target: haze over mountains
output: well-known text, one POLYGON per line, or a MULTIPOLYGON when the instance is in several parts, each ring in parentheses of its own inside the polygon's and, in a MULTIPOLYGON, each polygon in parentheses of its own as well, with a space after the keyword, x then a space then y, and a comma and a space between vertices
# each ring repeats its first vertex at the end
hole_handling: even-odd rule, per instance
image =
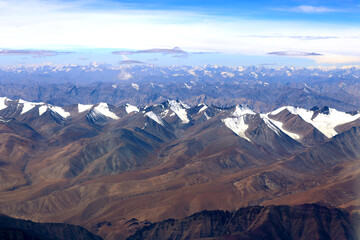
POLYGON ((337 68, 333 67, 314 67, 304 68, 282 67, 278 68, 264 67, 231 67, 206 65, 201 67, 184 67, 180 66, 162 67, 151 65, 138 65, 114 67, 110 65, 103 65, 93 64, 84 66, 76 65, 40 65, 17 67, 2 67, 0 71, 0 95, 15 99, 22 99, 34 102, 46 102, 56 105, 63 106, 80 103, 85 104, 95 104, 101 102, 119 105, 128 103, 143 107, 147 105, 158 104, 169 99, 178 99, 192 106, 202 103, 219 106, 232 106, 238 104, 244 104, 257 111, 267 112, 285 105, 297 106, 309 109, 315 106, 327 106, 344 111, 355 111, 360 109, 360 87, 358 81, 360 74, 360 68, 355 66, 337 68))
MULTIPOLYGON (((179 100, 168 100, 148 106, 116 105, 104 102, 93 104, 75 104, 63 106, 1 97, 0 102, 0 130, 1 134, 0 159, 1 182, 0 191, 0 212, 15 217, 44 222, 64 222, 79 225, 107 239, 124 239, 133 235, 134 239, 139 239, 139 234, 145 234, 151 239, 157 239, 151 231, 159 226, 150 224, 170 218, 181 219, 204 210, 225 210, 234 211, 248 206, 293 205, 312 203, 342 208, 345 214, 330 210, 330 217, 341 216, 340 222, 329 222, 327 212, 321 219, 326 226, 309 230, 327 232, 321 236, 332 236, 331 239, 354 239, 354 223, 360 206, 357 185, 360 179, 359 161, 360 155, 360 111, 347 112, 321 105, 307 109, 288 105, 266 112, 259 112, 249 106, 239 105, 228 107, 200 103, 190 106, 179 100), (336 235, 326 225, 352 227, 336 228, 336 235)), ((307 216, 313 211, 329 211, 318 205, 290 210, 279 210, 283 217, 291 215, 288 211, 299 211, 307 216)), ((262 233, 244 226, 243 230, 226 230, 228 235, 235 233, 245 237, 262 233)), ((258 219, 269 219, 262 214, 273 208, 265 208, 258 219)), ((274 225, 254 223, 259 229, 274 225)), ((255 218, 251 218, 243 225, 250 226, 255 218)), ((201 237, 221 237, 221 233, 201 237)), ((258 211, 256 207, 241 211, 258 211)), ((295 228, 288 233, 294 234, 299 230, 295 228)), ((176 229, 163 235, 175 233, 176 229)), ((191 222, 190 227, 198 228, 191 222)), ((274 228, 280 229, 281 224, 274 228)))

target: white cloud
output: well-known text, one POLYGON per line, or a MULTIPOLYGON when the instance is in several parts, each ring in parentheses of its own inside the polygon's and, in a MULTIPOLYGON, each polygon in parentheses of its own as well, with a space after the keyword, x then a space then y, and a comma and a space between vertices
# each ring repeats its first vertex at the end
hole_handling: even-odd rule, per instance
POLYGON ((360 56, 342 55, 336 55, 330 54, 328 55, 318 56, 316 56, 308 57, 313 60, 318 64, 347 64, 351 63, 360 64, 360 56))
POLYGON ((336 9, 325 7, 319 6, 301 5, 300 6, 293 8, 287 9, 290 11, 296 12, 309 13, 322 13, 335 12, 339 12, 342 10, 336 9))
POLYGON ((296 52, 281 51, 277 52, 272 52, 267 54, 274 55, 281 57, 287 57, 300 58, 313 60, 317 64, 324 64, 328 65, 331 64, 335 65, 354 64, 360 64, 360 56, 350 55, 328 54, 307 53, 305 52, 296 52))
MULTIPOLYGON (((296 52, 322 53, 326 55, 349 56, 360 56, 360 41, 353 36, 360 37, 360 26, 349 26, 345 24, 328 24, 312 22, 288 21, 251 20, 242 18, 218 17, 207 16, 194 12, 137 10, 121 9, 83 10, 82 5, 86 1, 69 1, 65 2, 32 0, 24 1, 17 0, 11 1, 0 1, 0 44, 1 48, 20 49, 66 49, 72 46, 78 46, 88 48, 149 49, 159 48, 168 49, 178 46, 186 51, 215 52, 220 52, 251 55, 265 55, 269 52, 288 51, 296 52), (307 42, 300 38, 285 38, 282 36, 307 36, 307 42), (331 38, 320 38, 316 36, 331 36, 331 38), (260 36, 271 36, 270 40, 260 36)), ((336 11, 325 7, 300 6, 292 10, 307 12, 317 12, 336 11)), ((123 60, 131 60, 124 57, 123 55, 123 60)))
POLYGON ((268 53, 269 55, 284 56, 302 57, 311 56, 318 56, 323 54, 318 53, 310 52, 312 53, 308 52, 291 51, 279 51, 277 52, 270 52, 268 53))

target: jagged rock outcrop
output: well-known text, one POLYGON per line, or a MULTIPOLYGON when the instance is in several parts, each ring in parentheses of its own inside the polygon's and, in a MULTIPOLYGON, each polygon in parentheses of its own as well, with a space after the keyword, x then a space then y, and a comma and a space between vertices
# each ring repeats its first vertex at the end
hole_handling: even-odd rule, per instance
POLYGON ((354 240, 358 239, 355 226, 354 226, 348 213, 339 209, 316 205, 307 205, 297 206, 280 206, 252 207, 242 208, 234 212, 220 211, 203 211, 180 220, 171 219, 149 225, 144 227, 126 240, 165 240, 176 239, 180 240, 191 239, 209 239, 268 240, 286 240, 290 239, 297 240, 305 240, 309 239, 318 240, 354 240))
POLYGON ((82 227, 68 224, 58 223, 37 223, 30 221, 12 218, 5 215, 0 215, 0 239, 5 240, 101 240, 102 238, 91 233, 82 227))

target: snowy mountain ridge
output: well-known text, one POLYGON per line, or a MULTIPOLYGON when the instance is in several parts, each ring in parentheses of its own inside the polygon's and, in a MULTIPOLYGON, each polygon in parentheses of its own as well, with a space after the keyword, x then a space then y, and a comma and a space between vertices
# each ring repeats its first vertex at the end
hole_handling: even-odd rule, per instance
POLYGON ((189 126, 193 125, 195 120, 203 116, 206 122, 216 115, 219 114, 222 123, 229 129, 237 135, 251 142, 246 133, 249 127, 249 123, 258 116, 272 131, 278 135, 284 134, 297 141, 301 138, 300 134, 289 129, 284 128, 284 121, 276 120, 276 116, 282 114, 296 116, 303 120, 306 123, 310 124, 328 138, 331 138, 339 133, 336 129, 339 126, 360 120, 360 112, 356 112, 346 113, 329 107, 307 109, 291 106, 285 106, 267 113, 258 113, 245 106, 238 105, 228 108, 221 108, 213 106, 209 106, 203 103, 193 107, 191 107, 178 100, 168 100, 163 103, 145 107, 139 107, 128 104, 118 106, 114 106, 103 102, 91 105, 78 104, 70 106, 61 107, 41 102, 29 102, 21 99, 17 100, 12 100, 6 97, 0 97, 0 115, 4 120, 15 118, 25 118, 28 114, 34 118, 43 116, 47 112, 57 116, 64 121, 83 116, 84 115, 95 122, 99 121, 99 119, 108 119, 105 121, 114 121, 119 120, 127 115, 135 114, 139 114, 149 118, 161 126, 165 126, 164 122, 175 121, 170 119, 178 119, 179 123, 184 126, 189 126))

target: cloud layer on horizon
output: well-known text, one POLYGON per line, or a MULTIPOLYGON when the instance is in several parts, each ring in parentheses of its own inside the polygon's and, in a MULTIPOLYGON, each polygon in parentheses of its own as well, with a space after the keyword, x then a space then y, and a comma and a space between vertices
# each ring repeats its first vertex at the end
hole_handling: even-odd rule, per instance
POLYGON ((316 56, 323 56, 323 54, 311 52, 292 51, 279 51, 275 52, 272 52, 266 53, 270 55, 283 56, 299 57, 316 56))
POLYGON ((342 12, 344 10, 339 9, 322 6, 303 5, 299 5, 299 6, 287 8, 274 8, 274 10, 281 11, 290 12, 294 12, 310 14, 315 13, 315 14, 324 13, 338 12, 342 12))
MULTIPOLYGON (((347 59, 358 59, 352 56, 360 56, 360 26, 339 21, 317 21, 310 18, 301 18, 289 20, 259 17, 255 15, 250 17, 242 16, 211 15, 211 13, 192 10, 156 10, 131 8, 119 4, 115 7, 90 7, 86 5, 90 2, 101 4, 98 0, 87 1, 83 0, 63 1, 59 0, 53 1, 30 0, 26 1, 17 0, 11 1, 0 0, 0 31, 3 35, 0 39, 0 47, 11 49, 55 49, 59 50, 77 48, 146 49, 130 51, 115 51, 114 54, 126 55, 137 54, 160 54, 183 58, 193 54, 214 53, 235 54, 253 56, 269 56, 269 52, 275 52, 280 49, 310 53, 320 52, 327 56, 347 56, 347 59), (174 46, 181 46, 181 48, 171 48, 174 46)), ((337 7, 301 5, 284 7, 283 11, 294 12, 287 15, 310 16, 314 15, 341 14, 343 10, 337 7)), ((23 55, 42 56, 49 56, 60 53, 44 52, 22 53, 23 55)), ((16 53, 5 53, 1 55, 16 55, 16 53)), ((112 5, 111 1, 107 1, 108 6, 112 5)))
POLYGON ((18 49, 3 49, 1 50, 0 51, 0 56, 25 56, 29 55, 35 57, 42 57, 55 56, 59 54, 69 54, 73 52, 61 52, 49 50, 36 50, 18 49))
MULTIPOLYGON (((122 55, 124 59, 124 56, 136 54, 156 54, 171 55, 174 57, 187 58, 188 56, 188 52, 185 51, 178 47, 175 47, 170 49, 164 48, 158 48, 142 50, 137 50, 129 51, 131 50, 121 51, 114 51, 111 53, 122 55)), ((128 61, 130 59, 125 59, 125 61, 128 61)))
POLYGON ((142 50, 128 51, 115 51, 111 52, 114 54, 127 55, 135 54, 148 53, 154 53, 171 54, 186 54, 188 53, 184 51, 178 47, 175 47, 171 49, 162 49, 158 48, 142 50))
POLYGON ((138 64, 144 64, 144 62, 136 60, 124 60, 117 62, 122 65, 138 64))

